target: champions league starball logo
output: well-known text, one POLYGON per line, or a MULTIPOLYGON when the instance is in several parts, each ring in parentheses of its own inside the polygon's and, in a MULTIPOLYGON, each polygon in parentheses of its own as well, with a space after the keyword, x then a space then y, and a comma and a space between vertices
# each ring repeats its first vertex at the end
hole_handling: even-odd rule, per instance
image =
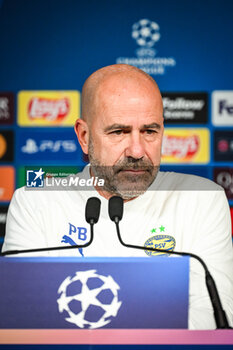
POLYGON ((137 52, 139 56, 149 55, 151 56, 155 56, 156 51, 153 49, 151 49, 160 38, 159 25, 155 22, 151 21, 147 19, 143 19, 138 22, 132 25, 132 37, 141 48, 138 49, 137 52))
POLYGON ((154 48, 155 44, 160 40, 161 36, 159 24, 156 22, 145 18, 140 20, 132 25, 132 30, 131 35, 134 40, 139 47, 135 51, 137 57, 119 57, 115 60, 117 64, 129 64, 135 66, 149 74, 154 75, 162 75, 166 73, 166 68, 175 66, 177 61, 172 57, 155 57, 157 52, 154 48))
POLYGON ((97 274, 95 270, 89 270, 87 271, 78 271, 72 279, 70 276, 63 281, 58 290, 60 296, 57 301, 60 314, 64 312, 70 317, 66 317, 65 320, 76 325, 78 327, 92 329, 100 328, 110 323, 113 317, 116 317, 122 303, 118 299, 118 291, 121 289, 111 276, 105 276, 97 274))

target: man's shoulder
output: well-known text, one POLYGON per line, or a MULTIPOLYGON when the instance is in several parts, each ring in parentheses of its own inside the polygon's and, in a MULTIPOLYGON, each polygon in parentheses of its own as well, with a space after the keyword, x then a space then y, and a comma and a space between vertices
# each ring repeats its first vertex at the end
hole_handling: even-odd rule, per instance
MULTIPOLYGON (((11 206, 15 204, 16 204, 20 205, 24 207, 31 206, 35 208, 39 205, 40 206, 45 206, 50 203, 51 193, 51 192, 36 188, 27 188, 26 185, 15 190, 11 202, 11 206)), ((56 195, 54 191, 53 194, 54 200, 56 200, 57 195, 56 195)))
POLYGON ((158 189, 171 191, 175 190, 200 191, 223 191, 223 188, 209 179, 195 175, 179 173, 175 172, 163 172, 159 172, 156 180, 154 184, 158 189))

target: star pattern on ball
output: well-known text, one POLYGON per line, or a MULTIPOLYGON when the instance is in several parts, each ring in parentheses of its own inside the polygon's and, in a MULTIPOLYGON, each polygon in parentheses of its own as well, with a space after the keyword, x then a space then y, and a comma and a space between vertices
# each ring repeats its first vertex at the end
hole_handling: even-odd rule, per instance
POLYGON ((159 31, 160 29, 158 24, 148 19, 142 19, 138 21, 139 22, 133 24, 132 29, 132 36, 136 41, 138 45, 143 47, 152 48, 156 42, 160 39, 160 35, 159 31))
POLYGON ((76 275, 72 278, 69 276, 63 281, 58 290, 60 296, 57 301, 59 312, 64 312, 65 310, 69 317, 64 318, 67 322, 73 323, 80 328, 88 328, 90 329, 99 328, 111 322, 111 317, 116 317, 117 314, 122 303, 118 299, 118 294, 119 286, 110 275, 106 276, 100 275, 96 273, 96 270, 89 270, 83 271, 76 272, 76 275), (86 314, 91 307, 96 307, 103 312, 98 320, 92 321, 86 318, 86 314), (67 295, 67 290, 72 283, 78 281, 81 286, 81 290, 77 291, 77 293, 71 296, 67 295), (110 291, 112 295, 111 301, 105 301, 98 298, 102 291, 110 291), (99 280, 99 284, 92 286, 88 285, 89 279, 99 280), (77 310, 73 310, 70 304, 76 302, 81 307, 77 310))

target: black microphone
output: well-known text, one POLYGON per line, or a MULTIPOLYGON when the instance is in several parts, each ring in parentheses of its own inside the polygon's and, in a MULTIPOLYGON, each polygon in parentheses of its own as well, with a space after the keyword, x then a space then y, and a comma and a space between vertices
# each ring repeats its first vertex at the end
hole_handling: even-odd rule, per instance
POLYGON ((90 197, 92 198, 89 198, 86 204, 85 214, 86 220, 90 225, 90 229, 91 235, 89 242, 86 243, 82 245, 62 246, 57 247, 39 248, 30 249, 18 250, 13 250, 2 252, 1 251, 0 256, 6 256, 24 253, 31 253, 36 252, 51 251, 68 249, 83 248, 88 247, 92 242, 94 237, 93 226, 98 222, 100 211, 100 207, 101 203, 99 199, 95 197, 90 197))
POLYGON ((223 310, 219 295, 215 282, 208 269, 206 264, 200 257, 196 255, 191 253, 170 251, 156 248, 138 246, 124 243, 121 237, 120 232, 119 223, 122 218, 123 214, 123 198, 118 196, 114 196, 109 199, 109 217, 114 223, 115 221, 118 238, 121 244, 126 247, 138 249, 142 250, 146 250, 158 252, 163 252, 175 255, 185 256, 189 256, 198 260, 202 265, 205 271, 205 276, 206 284, 209 295, 212 305, 214 312, 214 316, 217 328, 218 329, 231 329, 228 323, 228 321, 224 310, 223 310))
POLYGON ((101 201, 96 197, 93 197, 89 198, 86 204, 85 215, 86 221, 92 226, 98 222, 100 213, 101 201))
POLYGON ((117 221, 118 222, 122 219, 123 215, 123 201, 122 197, 118 196, 114 196, 109 199, 109 207, 108 205, 110 219, 115 222, 117 221))

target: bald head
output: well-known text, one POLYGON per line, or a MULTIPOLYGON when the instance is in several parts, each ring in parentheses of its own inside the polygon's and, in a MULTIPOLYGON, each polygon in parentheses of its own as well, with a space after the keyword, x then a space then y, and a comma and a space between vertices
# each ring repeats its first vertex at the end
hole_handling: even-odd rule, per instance
POLYGON ((157 96, 160 104, 162 105, 162 100, 159 89, 156 83, 152 77, 143 71, 133 66, 125 64, 117 64, 108 66, 102 68, 93 73, 85 82, 83 86, 82 93, 82 119, 86 121, 89 124, 96 112, 97 106, 99 102, 100 96, 100 91, 105 87, 106 89, 109 88, 109 83, 113 89, 116 87, 120 88, 120 86, 125 87, 129 81, 135 83, 135 87, 142 84, 148 86, 148 89, 153 90, 157 96))

